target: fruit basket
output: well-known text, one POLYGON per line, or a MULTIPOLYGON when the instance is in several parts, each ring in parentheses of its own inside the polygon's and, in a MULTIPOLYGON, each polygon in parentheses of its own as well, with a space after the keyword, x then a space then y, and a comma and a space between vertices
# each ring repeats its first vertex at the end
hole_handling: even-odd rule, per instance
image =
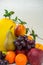
POLYGON ((27 23, 24 21, 23 21, 18 17, 16 16, 13 20, 11 17, 14 13, 14 11, 9 11, 5 9, 4 18, 3 17, 0 21, 0 44, 1 42, 0 47, 0 65, 43 65, 43 45, 38 43, 36 43, 36 37, 41 39, 42 40, 42 38, 40 38, 38 34, 35 33, 34 29, 32 29, 30 30, 27 26, 26 28, 27 23), (4 32, 4 36, 3 34, 4 32))

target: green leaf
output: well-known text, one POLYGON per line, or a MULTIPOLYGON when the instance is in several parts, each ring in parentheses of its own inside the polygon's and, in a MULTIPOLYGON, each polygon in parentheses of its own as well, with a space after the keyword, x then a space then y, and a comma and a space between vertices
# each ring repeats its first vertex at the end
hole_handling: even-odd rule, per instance
POLYGON ((18 21, 18 17, 16 15, 15 19, 12 19, 13 21, 17 23, 18 21))
POLYGON ((35 33, 33 29, 32 30, 32 34, 34 34, 35 33))
POLYGON ((10 11, 9 14, 12 15, 16 12, 13 11, 10 11))
POLYGON ((7 17, 8 15, 8 10, 5 9, 5 14, 3 16, 7 17))
POLYGON ((18 18, 19 21, 22 22, 21 19, 18 18))
POLYGON ((8 13, 8 10, 5 9, 5 13, 8 13))
POLYGON ((12 15, 15 13, 13 11, 7 12, 9 11, 5 9, 5 14, 4 15, 5 17, 9 17, 10 20, 11 16, 12 15))
POLYGON ((25 22, 21 22, 18 24, 28 24, 25 22))
POLYGON ((11 19, 14 21, 15 21, 15 19, 11 19))
POLYGON ((30 35, 32 35, 34 40, 36 40, 37 34, 35 34, 35 32, 32 28, 32 31, 30 35))
POLYGON ((39 35, 35 34, 36 37, 39 35))
POLYGON ((26 28, 26 35, 28 33, 29 29, 30 28, 26 28))
POLYGON ((7 17, 7 15, 5 13, 3 16, 7 17))
POLYGON ((14 20, 15 21, 19 20, 18 19, 17 15, 14 20))
POLYGON ((20 24, 27 24, 27 23, 18 18, 18 19, 20 22, 20 24))

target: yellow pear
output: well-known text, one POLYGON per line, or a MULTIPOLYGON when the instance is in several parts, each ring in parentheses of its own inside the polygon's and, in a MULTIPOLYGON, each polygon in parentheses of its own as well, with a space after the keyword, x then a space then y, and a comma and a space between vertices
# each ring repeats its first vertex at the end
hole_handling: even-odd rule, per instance
POLYGON ((16 25, 16 23, 12 20, 11 20, 8 18, 3 18, 1 19, 0 20, 0 51, 6 51, 5 47, 4 46, 5 41, 7 33, 10 27, 13 26, 11 30, 11 31, 13 35, 15 40, 15 37, 14 32, 16 25))
POLYGON ((12 30, 8 30, 5 41, 4 46, 5 44, 5 49, 8 50, 6 51, 15 50, 15 47, 13 41, 14 41, 14 37, 11 31, 12 30))

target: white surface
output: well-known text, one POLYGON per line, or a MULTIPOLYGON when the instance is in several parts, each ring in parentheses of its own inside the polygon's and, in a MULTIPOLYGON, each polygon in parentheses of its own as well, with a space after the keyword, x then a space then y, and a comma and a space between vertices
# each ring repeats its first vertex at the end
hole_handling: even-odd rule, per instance
MULTIPOLYGON (((17 65, 15 64, 10 64, 13 65, 17 65)), ((41 64, 42 65, 43 65, 43 63, 41 64)), ((29 65, 31 64, 26 64, 29 65)))
MULTIPOLYGON (((29 27, 34 28, 38 35, 43 38, 43 0, 0 0, 0 18, 2 18, 4 11, 4 9, 13 10, 15 11, 15 15, 13 16, 18 16, 19 17, 23 20, 27 21, 29 27)), ((37 39, 37 42, 43 43, 43 40, 37 39)))
POLYGON ((9 64, 12 65, 17 65, 15 64, 9 64))

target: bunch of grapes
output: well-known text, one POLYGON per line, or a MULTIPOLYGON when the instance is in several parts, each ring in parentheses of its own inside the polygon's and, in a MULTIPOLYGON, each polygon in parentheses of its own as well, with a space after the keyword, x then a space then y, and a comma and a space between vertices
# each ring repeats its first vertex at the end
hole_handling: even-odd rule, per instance
POLYGON ((29 40, 27 36, 25 35, 23 36, 19 36, 14 42, 14 44, 16 48, 16 50, 30 50, 30 49, 35 47, 35 41, 33 40, 29 40))
POLYGON ((8 65, 8 61, 6 59, 5 61, 5 56, 7 56, 3 53, 2 52, 1 50, 0 53, 0 65, 8 65))

